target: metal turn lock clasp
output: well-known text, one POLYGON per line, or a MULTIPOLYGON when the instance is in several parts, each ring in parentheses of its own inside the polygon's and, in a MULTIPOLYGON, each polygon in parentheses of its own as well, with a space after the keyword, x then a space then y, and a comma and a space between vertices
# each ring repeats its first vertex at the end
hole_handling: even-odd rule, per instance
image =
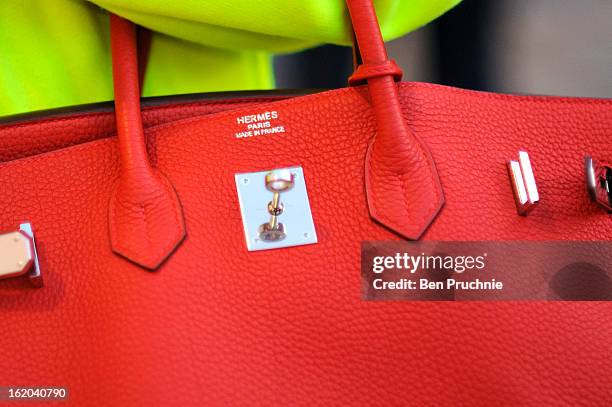
POLYGON ((274 194, 271 200, 266 207, 270 216, 270 221, 259 226, 259 235, 263 241, 276 241, 284 239, 286 236, 284 224, 279 222, 278 218, 284 212, 284 207, 280 199, 281 193, 290 190, 294 185, 294 174, 287 170, 283 170, 269 173, 265 176, 265 187, 274 194))
POLYGON ((586 156, 585 161, 586 179, 587 189, 592 200, 609 213, 612 213, 612 166, 606 165, 594 159, 590 156, 586 156))
POLYGON ((251 251, 266 250, 317 243, 317 236, 314 225, 308 197, 303 169, 299 167, 288 167, 256 172, 235 174, 235 178, 247 249, 251 251))
POLYGON ((21 276, 27 274, 29 281, 34 287, 42 287, 42 276, 40 270, 33 231, 30 223, 22 223, 18 230, 0 234, 0 279, 4 279, 21 276))
POLYGON ((524 151, 519 151, 519 160, 511 160, 507 162, 508 171, 517 209, 519 215, 525 216, 536 206, 539 201, 539 195, 530 159, 528 153, 524 151))

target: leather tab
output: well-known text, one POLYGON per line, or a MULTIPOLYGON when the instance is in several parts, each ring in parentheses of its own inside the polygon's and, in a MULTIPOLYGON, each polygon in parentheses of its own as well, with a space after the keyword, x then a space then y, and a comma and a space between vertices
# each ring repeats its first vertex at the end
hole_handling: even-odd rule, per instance
POLYGON ((367 80, 375 77, 386 76, 392 76, 396 82, 401 81, 404 72, 399 67, 394 60, 387 60, 380 63, 370 64, 360 64, 355 71, 349 78, 348 81, 350 86, 356 86, 365 84, 367 80))
POLYGON ((366 156, 365 179, 367 198, 370 214, 378 222, 406 238, 414 240, 419 239, 444 205, 444 196, 434 161, 426 145, 406 125, 402 116, 397 93, 397 86, 389 76, 373 79, 375 83, 370 92, 373 105, 380 105, 386 101, 386 109, 375 109, 377 124, 377 134, 370 145, 366 156))
POLYGON ((169 256, 185 237, 185 228, 182 210, 176 193, 169 180, 151 166, 146 149, 140 107, 140 96, 135 26, 130 22, 115 15, 111 15, 111 40, 115 101, 115 111, 121 167, 120 179, 111 197, 109 205, 109 219, 110 241, 112 250, 141 266, 150 269, 155 269, 169 256))
POLYGON ((111 246, 114 252, 145 268, 155 270, 172 253, 185 237, 185 229, 182 211, 176 192, 168 180, 158 172, 151 172, 134 178, 130 177, 121 178, 111 197, 109 208, 109 226, 111 246))

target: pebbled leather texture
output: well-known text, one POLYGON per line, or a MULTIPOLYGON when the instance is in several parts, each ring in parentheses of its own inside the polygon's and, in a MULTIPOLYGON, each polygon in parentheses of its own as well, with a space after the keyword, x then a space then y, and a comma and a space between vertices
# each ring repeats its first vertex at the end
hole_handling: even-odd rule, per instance
POLYGON ((116 187, 111 194, 109 205, 109 231, 112 250, 143 267, 154 270, 173 252, 185 237, 185 228, 181 206, 172 184, 156 169, 151 166, 146 150, 140 105, 139 75, 137 58, 136 29, 133 23, 115 15, 110 15, 116 121, 121 161, 121 176, 116 187))
MULTIPOLYGON (((34 225, 45 287, 33 290, 23 278, 0 281, 0 311, 5 329, 0 337, 0 384, 64 385, 70 388, 69 406, 321 405, 610 405, 611 388, 612 303, 582 302, 529 303, 363 302, 360 298, 360 241, 365 240, 395 240, 399 237, 371 219, 364 193, 364 159, 377 127, 365 87, 355 87, 202 115, 190 105, 181 108, 157 107, 145 113, 165 120, 145 130, 150 161, 172 182, 182 203, 188 234, 182 246, 153 274, 112 254, 107 229, 107 200, 121 173, 117 138, 104 136, 84 143, 86 131, 100 123, 100 116, 92 115, 66 121, 37 121, 0 127, 0 144, 18 134, 39 134, 43 128, 73 146, 41 152, 35 145, 16 159, 0 163, 0 230, 9 230, 27 218, 34 225), (319 244, 261 252, 247 252, 233 174, 293 165, 303 166, 319 244), (236 139, 237 117, 276 110, 286 133, 236 139)), ((426 84, 401 83, 398 89, 403 120, 408 128, 429 146, 445 190, 446 207, 422 238, 449 240, 609 240, 612 236, 612 217, 591 202, 585 187, 583 157, 587 153, 604 162, 612 161, 612 100, 496 95, 426 84), (517 215, 505 165, 521 148, 529 152, 542 201, 526 218, 517 215)))
POLYGON ((395 81, 401 78, 402 71, 388 59, 372 0, 347 0, 361 63, 348 83, 353 84, 366 80, 371 104, 377 125, 376 135, 372 140, 366 156, 365 167, 365 186, 370 215, 380 223, 409 239, 418 239, 437 216, 444 203, 444 196, 435 164, 428 147, 407 128, 402 118, 397 89, 395 81))

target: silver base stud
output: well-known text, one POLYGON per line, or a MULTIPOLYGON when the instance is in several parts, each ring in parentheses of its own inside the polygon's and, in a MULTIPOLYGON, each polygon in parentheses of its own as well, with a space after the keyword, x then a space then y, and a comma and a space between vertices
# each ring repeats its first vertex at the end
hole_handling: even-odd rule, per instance
POLYGON ((587 190, 592 200, 609 213, 612 213, 612 166, 605 165, 589 156, 585 156, 585 162, 586 178, 587 190))
POLYGON ((517 209, 518 215, 526 216, 536 206, 539 201, 539 195, 535 180, 531 163, 527 152, 523 151, 519 151, 519 160, 511 160, 507 162, 508 171, 517 209))
POLYGON ((0 234, 0 279, 4 279, 21 276, 26 274, 34 287, 42 287, 42 276, 40 270, 34 235, 30 223, 21 223, 19 230, 0 234))

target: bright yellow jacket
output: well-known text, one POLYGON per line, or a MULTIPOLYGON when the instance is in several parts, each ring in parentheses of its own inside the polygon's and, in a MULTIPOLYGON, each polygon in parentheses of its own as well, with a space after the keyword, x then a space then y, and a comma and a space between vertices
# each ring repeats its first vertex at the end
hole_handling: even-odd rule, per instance
MULTIPOLYGON (((97 0, 90 2, 79 0, 1 0, 0 5, 0 116, 43 109, 103 101, 112 99, 112 82, 107 10, 114 12, 154 31, 143 91, 144 96, 231 90, 268 89, 274 86, 271 56, 275 53, 292 52, 322 43, 348 44, 350 31, 344 0, 97 0)), ((393 39, 430 21, 456 4, 461 0, 376 0, 375 4, 385 39, 393 39)))

